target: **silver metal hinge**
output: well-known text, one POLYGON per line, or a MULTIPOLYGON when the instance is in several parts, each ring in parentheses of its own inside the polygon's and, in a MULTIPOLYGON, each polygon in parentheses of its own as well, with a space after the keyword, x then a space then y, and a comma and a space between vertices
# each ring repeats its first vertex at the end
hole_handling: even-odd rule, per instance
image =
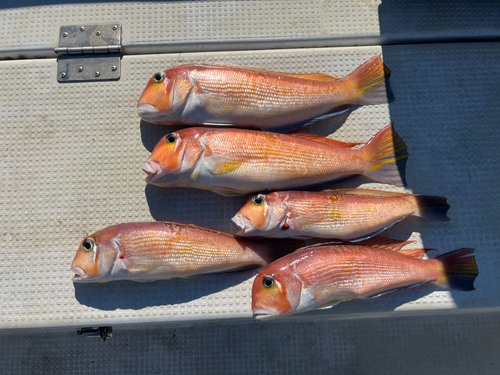
POLYGON ((120 78, 121 70, 121 25, 117 23, 109 24, 83 25, 74 25, 60 26, 59 45, 54 51, 58 56, 58 71, 57 75, 59 83, 60 82, 115 80, 120 78))
POLYGON ((85 327, 78 330, 77 329, 77 334, 80 335, 85 335, 88 337, 100 337, 103 342, 108 338, 112 338, 112 327, 101 327, 95 328, 89 327, 85 327))

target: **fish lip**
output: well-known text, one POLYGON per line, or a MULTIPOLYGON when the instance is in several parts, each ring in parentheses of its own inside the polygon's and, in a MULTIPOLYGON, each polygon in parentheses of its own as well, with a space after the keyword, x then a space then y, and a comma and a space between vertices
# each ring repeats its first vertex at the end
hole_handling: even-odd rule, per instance
POLYGON ((261 309, 254 309, 253 312, 253 317, 259 320, 265 320, 274 319, 280 316, 281 315, 277 310, 269 308, 265 308, 261 309))
POLYGON ((231 220, 239 229, 239 230, 236 235, 243 235, 248 234, 255 230, 256 229, 253 229, 250 221, 248 218, 240 216, 241 215, 236 214, 231 220))
POLYGON ((164 177, 169 174, 169 171, 162 168, 159 162, 152 161, 148 160, 142 168, 143 171, 148 175, 146 178, 146 182, 148 183, 152 183, 163 178, 164 177))
POLYGON ((88 277, 88 276, 82 268, 77 266, 72 266, 70 270, 71 272, 75 273, 75 275, 72 279, 73 282, 80 282, 85 281, 88 277))
POLYGON ((137 107, 138 115, 142 118, 154 118, 158 116, 159 110, 152 105, 150 104, 142 104, 137 107))

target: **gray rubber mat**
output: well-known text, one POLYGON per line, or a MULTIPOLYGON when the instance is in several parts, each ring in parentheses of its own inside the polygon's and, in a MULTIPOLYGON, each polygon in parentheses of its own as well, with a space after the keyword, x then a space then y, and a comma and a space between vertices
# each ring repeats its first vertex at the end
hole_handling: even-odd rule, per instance
POLYGON ((133 54, 226 50, 367 45, 462 39, 487 39, 500 37, 500 3, 496 1, 457 1, 423 2, 388 0, 344 0, 340 1, 318 0, 295 0, 291 1, 259 0, 139 2, 125 2, 21 0, 3 0, 0 5, 0 58, 16 59, 42 57, 55 57, 54 50, 58 43, 60 25, 107 23, 120 22, 122 27, 124 54, 133 54))
MULTIPOLYGON (((244 198, 227 198, 200 190, 162 189, 146 185, 141 167, 155 144, 169 128, 142 123, 136 113, 136 103, 148 79, 155 71, 190 62, 223 62, 298 73, 319 71, 339 76, 347 74, 367 59, 380 52, 392 73, 392 86, 397 101, 388 105, 363 107, 307 129, 319 134, 330 134, 343 141, 365 141, 391 121, 408 146, 410 155, 407 167, 408 191, 423 194, 447 196, 451 205, 450 222, 439 224, 412 217, 386 233, 389 237, 416 240, 415 246, 439 249, 436 255, 463 247, 474 247, 480 272, 474 292, 440 291, 430 286, 394 293, 375 299, 346 303, 331 309, 302 316, 338 316, 384 314, 402 310, 482 309, 500 306, 498 283, 499 251, 498 218, 499 174, 500 156, 495 150, 499 142, 499 72, 500 43, 465 44, 310 49, 290 50, 133 56, 124 56, 122 63, 122 77, 119 81, 70 84, 59 84, 56 79, 56 60, 0 61, 0 121, 2 128, 0 135, 0 226, 4 249, 0 254, 0 328, 54 327, 166 322, 188 322, 219 319, 250 318, 250 290, 254 272, 149 283, 122 282, 73 286, 69 268, 79 243, 84 236, 109 225, 133 221, 166 220, 193 224, 225 231, 235 231, 229 221, 244 198)), ((395 190, 389 186, 357 179, 341 186, 359 186, 395 190)))
POLYGON ((313 374, 339 374, 404 375, 437 374, 442 375, 499 374, 498 350, 500 343, 499 313, 491 314, 409 317, 344 320, 315 320, 290 323, 284 322, 241 324, 222 324, 187 327, 169 327, 128 330, 115 329, 112 338, 103 343, 98 339, 78 337, 74 331, 63 330, 32 334, 0 335, 0 359, 2 363, 2 374, 149 374, 274 374, 278 375, 313 374))

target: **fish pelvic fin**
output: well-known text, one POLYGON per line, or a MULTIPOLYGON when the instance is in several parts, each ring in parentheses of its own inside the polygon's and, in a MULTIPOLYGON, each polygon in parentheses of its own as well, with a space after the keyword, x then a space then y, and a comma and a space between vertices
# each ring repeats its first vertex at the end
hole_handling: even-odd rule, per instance
POLYGON ((410 201, 418 207, 418 211, 414 212, 413 215, 414 216, 422 217, 427 219, 441 221, 448 221, 450 220, 447 214, 450 207, 445 197, 435 196, 411 195, 402 198, 410 201))
POLYGON ((393 124, 389 124, 373 136, 365 146, 361 148, 368 160, 368 165, 363 175, 372 179, 397 186, 406 186, 405 171, 407 159, 409 155, 407 150, 407 146, 394 129, 393 124))
POLYGON ((442 277, 437 279, 434 283, 442 287, 467 291, 475 290, 474 286, 474 282, 479 273, 475 258, 472 254, 474 253, 474 249, 470 248, 465 248, 453 251, 435 258, 435 259, 441 263, 443 272, 442 277))
POLYGON ((369 105, 384 104, 393 101, 393 97, 392 92, 388 89, 386 84, 383 84, 390 75, 390 71, 384 64, 381 59, 381 55, 377 55, 358 67, 356 70, 346 77, 353 84, 356 89, 355 98, 349 103, 353 105, 369 105))

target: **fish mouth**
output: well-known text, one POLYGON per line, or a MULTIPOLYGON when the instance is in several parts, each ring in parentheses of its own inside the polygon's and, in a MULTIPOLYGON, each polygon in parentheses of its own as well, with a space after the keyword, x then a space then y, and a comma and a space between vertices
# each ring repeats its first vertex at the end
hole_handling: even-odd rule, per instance
POLYGON ((281 314, 280 312, 275 309, 269 308, 265 308, 261 309, 254 309, 253 312, 253 317, 259 320, 267 320, 274 319, 280 316, 281 314))
POLYGON ((151 118, 155 119, 154 118, 158 117, 160 111, 152 105, 150 104, 142 104, 137 107, 138 115, 142 118, 146 119, 151 118))
POLYGON ((240 215, 236 214, 231 220, 239 229, 237 235, 244 235, 249 233, 253 230, 252 225, 249 219, 240 215))
POLYGON ((153 183, 161 179, 170 173, 169 172, 169 171, 164 169, 159 162, 148 160, 142 168, 143 171, 148 175, 146 179, 147 184, 148 183, 153 183))
POLYGON ((70 270, 71 272, 75 273, 75 275, 72 279, 73 282, 80 282, 85 281, 88 277, 88 276, 82 268, 77 266, 72 266, 70 270))

